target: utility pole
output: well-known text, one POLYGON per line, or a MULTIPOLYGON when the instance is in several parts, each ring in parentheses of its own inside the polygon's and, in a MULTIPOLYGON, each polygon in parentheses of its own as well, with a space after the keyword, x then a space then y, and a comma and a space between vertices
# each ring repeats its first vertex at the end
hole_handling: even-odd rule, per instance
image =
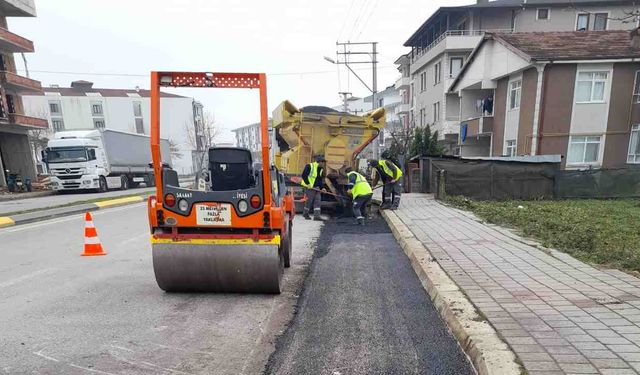
MULTIPOLYGON (((326 57, 324 59, 334 64, 345 65, 350 72, 372 93, 372 110, 376 109, 377 79, 377 42, 336 42, 337 51, 336 52, 337 60, 326 57), (351 67, 352 64, 372 64, 372 86, 370 87, 351 67), (370 59, 365 62, 357 57, 367 55, 370 59), (351 59, 355 56, 355 62, 351 59)), ((375 159, 379 158, 379 141, 375 141, 372 145, 373 155, 375 159)))
POLYGON ((339 95, 341 95, 343 104, 343 112, 349 112, 348 101, 349 97, 353 94, 349 92, 339 92, 339 95))

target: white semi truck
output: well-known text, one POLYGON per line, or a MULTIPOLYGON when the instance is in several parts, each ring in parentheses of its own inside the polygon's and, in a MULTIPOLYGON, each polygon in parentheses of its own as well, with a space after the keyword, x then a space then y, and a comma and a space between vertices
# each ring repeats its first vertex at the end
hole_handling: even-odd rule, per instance
MULTIPOLYGON (((152 162, 149 136, 113 130, 97 130, 58 132, 48 143, 47 147, 43 152, 43 158, 48 168, 53 189, 58 191, 77 190, 86 190, 105 191, 109 189, 127 189, 143 183, 147 186, 154 186, 154 179, 153 170, 148 164, 152 162)), ((168 140, 161 139, 162 155, 170 155, 170 148, 168 140)), ((171 166, 171 161, 165 163, 171 166)))

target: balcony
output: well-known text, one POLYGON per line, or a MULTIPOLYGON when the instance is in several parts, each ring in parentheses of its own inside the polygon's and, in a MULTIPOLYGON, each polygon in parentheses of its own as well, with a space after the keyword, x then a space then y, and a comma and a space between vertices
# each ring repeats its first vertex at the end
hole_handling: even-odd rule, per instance
POLYGON ((25 93, 35 92, 37 93, 42 92, 42 87, 40 81, 35 80, 25 77, 16 74, 11 72, 5 71, 0 71, 0 79, 4 84, 5 88, 18 94, 25 93))
POLYGON ((493 116, 483 116, 474 118, 460 122, 460 134, 463 134, 462 129, 464 125, 467 125, 467 129, 466 136, 468 137, 481 135, 491 133, 493 132, 493 116))
POLYGON ((32 41, 11 32, 3 28, 0 28, 0 50, 5 52, 18 53, 34 52, 34 45, 32 41))
POLYGON ((411 79, 411 77, 401 77, 396 81, 394 86, 396 90, 406 89, 410 87, 411 79))
POLYGON ((0 124, 15 125, 36 129, 47 129, 49 126, 48 120, 40 118, 28 116, 20 114, 11 113, 6 117, 0 117, 0 124))
POLYGON ((35 17, 36 15, 34 0, 0 0, 0 10, 3 15, 10 17, 14 16, 19 17, 35 17))
POLYGON ((403 103, 398 105, 395 107, 395 114, 397 115, 404 114, 408 114, 411 110, 411 105, 407 103, 403 103))
POLYGON ((471 51, 476 47, 486 32, 505 33, 511 33, 513 30, 508 29, 506 30, 448 30, 435 39, 431 44, 423 48, 415 48, 411 62, 411 74, 413 74, 429 62, 446 51, 451 50, 463 51, 466 50, 471 51))

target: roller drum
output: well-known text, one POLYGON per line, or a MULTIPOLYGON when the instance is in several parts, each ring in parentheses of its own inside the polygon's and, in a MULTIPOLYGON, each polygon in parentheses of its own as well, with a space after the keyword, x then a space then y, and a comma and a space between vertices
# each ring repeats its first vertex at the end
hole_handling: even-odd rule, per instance
POLYGON ((280 286, 284 267, 283 259, 276 244, 241 244, 233 245, 211 244, 155 243, 152 246, 153 263, 156 280, 160 288, 168 292, 226 292, 249 293, 280 293, 280 286))

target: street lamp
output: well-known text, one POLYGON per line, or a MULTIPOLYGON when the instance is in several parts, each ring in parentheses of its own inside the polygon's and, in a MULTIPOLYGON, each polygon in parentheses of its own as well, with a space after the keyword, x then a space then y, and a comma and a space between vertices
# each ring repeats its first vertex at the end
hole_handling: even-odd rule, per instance
POLYGON ((329 62, 333 64, 336 64, 335 60, 329 57, 325 56, 324 55, 324 59, 329 62))

